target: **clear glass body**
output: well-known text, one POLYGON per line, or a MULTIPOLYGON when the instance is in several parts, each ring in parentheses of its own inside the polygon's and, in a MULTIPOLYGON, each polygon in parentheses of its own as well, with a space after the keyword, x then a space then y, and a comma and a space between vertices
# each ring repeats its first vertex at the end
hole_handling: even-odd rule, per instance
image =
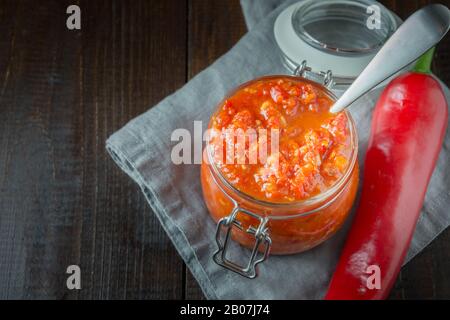
POLYGON ((395 18, 391 12, 379 3, 367 0, 310 1, 310 0, 299 6, 292 16, 292 25, 297 35, 307 43, 314 47, 334 54, 351 55, 367 54, 376 52, 387 40, 395 31, 397 27, 397 23, 395 18), (367 9, 372 6, 373 9, 367 9))
MULTIPOLYGON (((225 217, 229 216, 236 205, 252 212, 261 217, 268 217, 267 227, 272 243, 270 253, 275 254, 289 254, 301 252, 316 246, 331 237, 342 225, 349 213, 355 198, 358 184, 359 170, 357 159, 358 141, 355 125, 349 113, 347 114, 351 143, 351 152, 349 165, 341 178, 336 181, 331 187, 322 193, 305 200, 288 203, 274 203, 258 200, 234 188, 223 176, 213 162, 207 145, 204 150, 201 168, 201 180, 204 199, 211 216, 216 222, 225 217)), ((233 227, 232 238, 240 244, 250 248, 254 246, 255 238, 245 231, 251 226, 258 228, 259 220, 247 214, 238 213, 237 219, 241 224, 243 230, 233 227)), ((244 84, 232 92, 219 104, 219 108, 227 98, 231 96, 238 90, 261 79, 261 77, 244 84)), ((335 100, 337 99, 328 89, 315 83, 316 88, 320 87, 328 96, 335 100)), ((305 79, 301 81, 312 82, 305 79)))

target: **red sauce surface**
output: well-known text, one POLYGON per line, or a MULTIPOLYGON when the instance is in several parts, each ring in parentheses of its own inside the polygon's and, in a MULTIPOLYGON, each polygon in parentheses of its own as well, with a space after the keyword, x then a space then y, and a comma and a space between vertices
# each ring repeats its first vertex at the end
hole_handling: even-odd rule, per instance
MULTIPOLYGON (((229 129, 254 129, 257 134, 259 129, 280 129, 279 148, 277 153, 269 151, 267 161, 250 164, 249 159, 235 159, 231 164, 227 164, 224 157, 215 156, 214 161, 224 177, 237 189, 257 199, 272 202, 291 202, 307 199, 328 189, 344 174, 349 164, 351 145, 347 118, 344 113, 332 114, 329 110, 333 102, 320 88, 306 82, 288 77, 262 79, 240 89, 224 102, 212 119, 211 126, 214 132, 209 144, 213 148, 225 148, 222 155, 226 154, 226 148, 236 148, 236 139, 226 139, 224 132, 229 129), (278 162, 273 161, 276 155, 278 162)), ((254 148, 266 148, 271 142, 269 133, 266 140, 259 136, 255 142, 245 141, 247 150, 254 148)))

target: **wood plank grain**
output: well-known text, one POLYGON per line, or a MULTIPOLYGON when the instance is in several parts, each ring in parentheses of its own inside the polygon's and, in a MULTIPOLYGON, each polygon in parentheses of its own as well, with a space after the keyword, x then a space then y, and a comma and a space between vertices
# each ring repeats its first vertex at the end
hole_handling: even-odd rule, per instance
MULTIPOLYGON (((213 1, 203 0, 189 0, 188 21, 189 21, 188 46, 188 80, 196 74, 211 64, 218 58, 229 50, 247 31, 241 10, 239 0, 217 0, 213 1)), ((200 299, 204 298, 203 294, 201 290, 189 270, 186 271, 185 297, 188 299, 200 299)))
POLYGON ((104 143, 107 137, 131 119, 182 85, 186 77, 186 6, 175 0, 125 2, 121 1, 78 1, 82 14, 82 30, 70 31, 65 27, 67 6, 75 1, 52 0, 35 6, 25 1, 1 1, 0 71, 3 78, 0 99, 1 134, 0 139, 0 212, 0 298, 182 298, 182 262, 138 188, 113 162, 106 153, 104 143), (65 270, 70 263, 80 265, 82 273, 82 290, 67 291, 65 270))

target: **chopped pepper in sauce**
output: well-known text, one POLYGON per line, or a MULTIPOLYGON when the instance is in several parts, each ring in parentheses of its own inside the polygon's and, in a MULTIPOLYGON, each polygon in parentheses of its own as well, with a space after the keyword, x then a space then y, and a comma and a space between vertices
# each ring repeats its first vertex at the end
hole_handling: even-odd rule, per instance
MULTIPOLYGON (((210 142, 211 147, 235 148, 236 140, 223 138, 225 130, 252 129, 259 133, 259 129, 279 129, 279 147, 277 152, 268 152, 267 160, 254 163, 246 162, 239 159, 230 163, 221 158, 214 157, 214 161, 224 177, 237 189, 259 200, 274 202, 290 202, 308 199, 330 188, 345 172, 349 164, 351 145, 347 118, 344 113, 332 114, 329 110, 333 102, 322 90, 307 82, 287 77, 274 79, 263 79, 240 89, 225 101, 213 118, 212 129, 220 134, 212 135, 210 142), (219 137, 226 143, 219 144, 219 137), (273 161, 275 156, 278 161, 273 161)), ((269 133, 264 140, 258 135, 258 140, 246 141, 248 150, 255 148, 266 148, 271 142, 269 133)), ((248 158, 248 152, 244 154, 248 158)))

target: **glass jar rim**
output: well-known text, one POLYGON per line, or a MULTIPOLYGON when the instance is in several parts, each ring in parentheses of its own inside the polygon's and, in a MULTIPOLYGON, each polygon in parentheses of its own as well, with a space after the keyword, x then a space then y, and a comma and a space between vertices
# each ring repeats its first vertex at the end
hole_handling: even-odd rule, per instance
MULTIPOLYGON (((212 167, 213 177, 217 176, 226 188, 230 190, 239 197, 253 204, 274 209, 292 209, 309 207, 319 204, 325 200, 329 199, 325 204, 306 211, 299 214, 285 215, 271 215, 270 219, 287 219, 301 216, 305 216, 321 210, 331 204, 340 195, 344 188, 350 180, 354 168, 357 161, 358 149, 358 142, 356 126, 350 113, 346 110, 342 111, 347 117, 350 134, 351 148, 350 162, 346 169, 345 174, 335 181, 333 185, 326 190, 312 197, 302 200, 290 202, 272 202, 258 199, 240 190, 234 186, 225 178, 216 164, 212 157, 209 138, 206 143, 206 152, 208 159, 210 171, 212 167)), ((227 98, 233 95, 239 90, 244 88, 257 81, 284 78, 290 78, 294 80, 300 80, 319 88, 330 97, 335 102, 337 99, 336 95, 321 84, 299 76, 283 75, 270 75, 256 78, 246 82, 238 86, 229 92, 219 103, 215 111, 210 120, 209 127, 213 118, 227 98)), ((223 190, 233 201, 237 201, 229 194, 223 190)))
MULTIPOLYGON (((307 0, 297 7, 294 11, 291 17, 292 26, 296 34, 306 43, 313 47, 330 53, 342 55, 364 55, 374 53, 378 50, 395 31, 398 26, 395 16, 387 8, 377 1, 365 0, 343 0, 325 1, 307 0), (368 48, 339 48, 323 42, 316 38, 305 29, 305 24, 297 24, 296 19, 306 21, 307 15, 318 11, 330 5, 335 5, 350 6, 356 8, 367 8, 372 5, 376 5, 380 10, 381 19, 387 24, 385 37, 368 48)), ((367 15, 362 18, 367 19, 367 15)), ((324 18, 319 16, 317 19, 324 18)))

